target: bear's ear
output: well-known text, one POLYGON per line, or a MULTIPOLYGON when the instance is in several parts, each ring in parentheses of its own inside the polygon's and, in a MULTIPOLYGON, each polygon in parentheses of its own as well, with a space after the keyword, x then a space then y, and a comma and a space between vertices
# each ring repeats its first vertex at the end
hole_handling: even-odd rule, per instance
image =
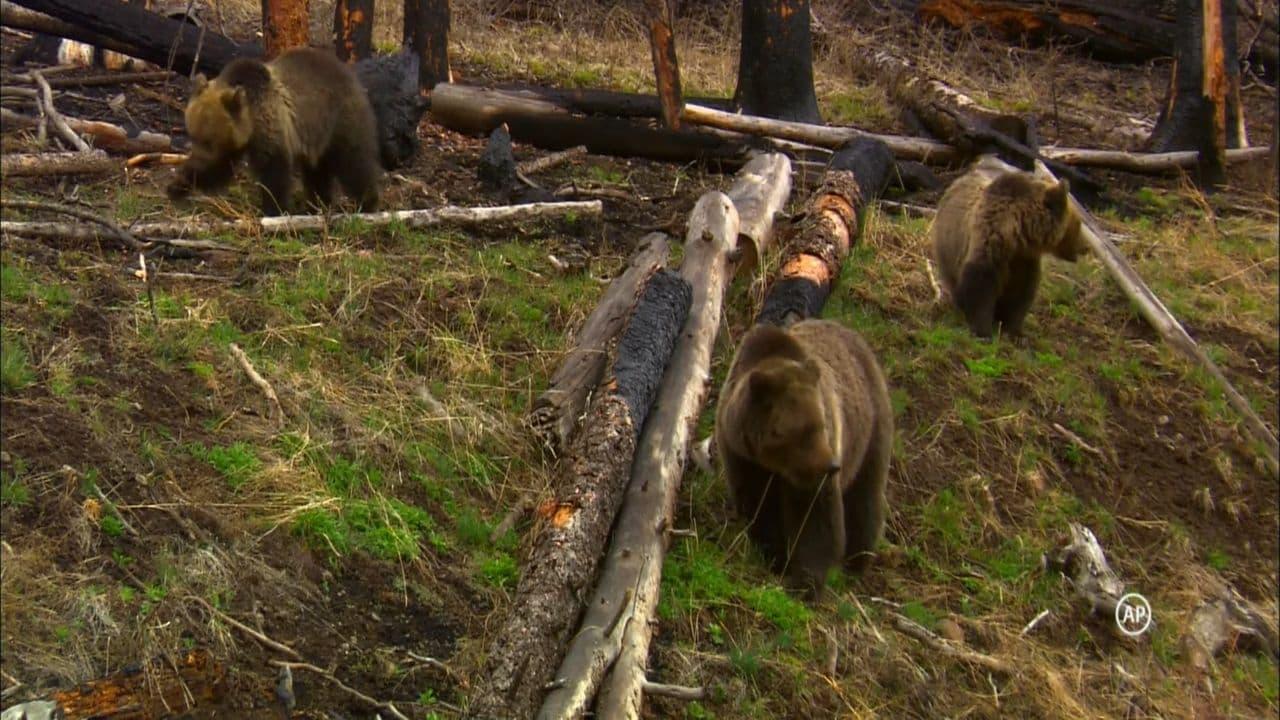
POLYGON ((1045 203, 1048 208, 1056 214, 1064 212, 1068 204, 1068 199, 1070 190, 1068 181, 1062 178, 1054 187, 1046 192, 1045 197, 1045 203))
POLYGON ((233 114, 237 113, 246 106, 246 95, 244 87, 237 87, 227 91, 222 97, 224 106, 229 113, 233 114))
POLYGON ((198 73, 193 80, 193 96, 202 93, 208 86, 208 78, 202 73, 198 73))

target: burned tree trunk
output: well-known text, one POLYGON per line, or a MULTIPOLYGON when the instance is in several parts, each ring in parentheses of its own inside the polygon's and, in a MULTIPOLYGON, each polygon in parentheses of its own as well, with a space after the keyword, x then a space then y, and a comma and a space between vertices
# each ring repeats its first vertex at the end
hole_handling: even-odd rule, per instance
POLYGON ((743 0, 739 70, 735 101, 745 114, 811 123, 822 123, 813 82, 809 0, 743 0))
POLYGON ((639 434, 659 387, 665 366, 689 312, 692 291, 687 281, 669 270, 660 270, 652 276, 617 346, 610 375, 601 386, 583 424, 584 430, 573 443, 554 497, 541 504, 538 513, 544 524, 519 581, 513 604, 488 651, 480 687, 476 690, 470 712, 484 718, 532 718, 562 657, 566 641, 581 610, 581 600, 594 577, 626 485, 639 434))
POLYGON ((417 129, 427 104, 418 92, 419 58, 413 52, 401 51, 390 55, 379 55, 357 62, 354 67, 355 73, 367 92, 378 126, 380 155, 383 166, 389 170, 395 169, 407 162, 416 154, 420 144, 417 129))
POLYGON ((257 57, 262 55, 262 47, 254 43, 241 44, 209 30, 113 0, 12 0, 18 5, 43 13, 80 28, 91 28, 94 34, 109 38, 121 44, 116 49, 134 57, 187 74, 195 67, 202 72, 214 74, 236 57, 257 57))
POLYGON ((451 82, 452 77, 448 57, 448 39, 450 27, 450 10, 448 0, 404 0, 403 45, 412 49, 419 59, 418 87, 421 94, 429 95, 437 83, 451 82))
POLYGON ((334 15, 334 45, 337 56, 345 62, 351 63, 371 57, 372 53, 372 40, 374 0, 336 0, 334 15))
POLYGON ((287 49, 306 47, 309 43, 309 0, 261 0, 262 22, 265 58, 272 59, 287 49))
POLYGON ((207 650, 195 650, 175 658, 155 658, 147 669, 135 664, 108 677, 81 684, 69 690, 54 692, 50 697, 66 720, 87 720, 91 718, 155 718, 169 716, 192 710, 203 705, 212 705, 226 693, 226 670, 207 650))
POLYGON ((678 129, 680 107, 682 103, 679 70, 672 27, 670 6, 667 0, 645 0, 646 12, 656 79, 657 93, 665 126, 671 129, 678 129))
POLYGON ((784 253, 781 270, 767 294, 756 322, 786 326, 795 321, 818 316, 840 271, 843 261, 859 234, 861 215, 867 204, 881 193, 886 185, 893 167, 893 155, 882 142, 861 138, 836 154, 821 187, 815 192, 784 253))
POLYGON ((1239 68, 1236 59, 1236 6, 1232 0, 1178 0, 1179 19, 1175 61, 1168 93, 1151 138, 1152 149, 1157 152, 1194 149, 1199 151, 1198 180, 1203 188, 1225 183, 1225 149, 1242 147, 1247 144, 1240 98, 1239 68))

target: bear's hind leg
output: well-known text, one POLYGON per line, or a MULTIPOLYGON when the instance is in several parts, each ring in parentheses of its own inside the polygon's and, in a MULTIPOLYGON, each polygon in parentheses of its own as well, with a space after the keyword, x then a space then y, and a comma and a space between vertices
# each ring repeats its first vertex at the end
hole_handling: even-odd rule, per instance
POLYGON ((830 476, 815 490, 801 490, 788 486, 784 489, 780 499, 788 556, 785 574, 788 584, 792 589, 805 592, 808 600, 820 601, 825 591, 827 573, 831 567, 838 565, 845 552, 846 539, 842 504, 837 479, 830 476))
POLYGON ((1002 326, 1002 334, 1020 336, 1025 318, 1035 297, 1040 277, 1040 258, 1021 258, 1010 263, 1008 278, 995 310, 995 316, 1002 326))
POLYGON ((304 188, 309 202, 319 208, 327 208, 333 204, 333 179, 334 173, 330 163, 323 161, 313 168, 304 168, 303 173, 304 188))
POLYGON ((892 451, 892 431, 885 437, 875 437, 867 449, 865 459, 852 484, 843 494, 843 509, 847 542, 845 550, 845 565, 851 572, 860 573, 864 571, 874 555, 875 548, 883 533, 886 509, 885 490, 892 451))
POLYGON ((342 160, 336 163, 336 174, 344 190, 358 205, 358 212, 375 212, 380 204, 380 192, 379 187, 382 171, 376 148, 368 148, 355 152, 347 152, 331 151, 331 156, 342 160))

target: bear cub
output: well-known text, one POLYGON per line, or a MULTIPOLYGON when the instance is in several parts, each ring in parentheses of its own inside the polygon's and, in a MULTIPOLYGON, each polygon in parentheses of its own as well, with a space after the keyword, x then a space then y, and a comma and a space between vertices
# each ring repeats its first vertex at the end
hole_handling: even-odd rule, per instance
POLYGON ((748 535, 792 589, 804 591, 810 600, 821 599, 829 569, 843 561, 853 571, 863 571, 883 531, 886 508, 885 492, 893 440, 893 416, 886 381, 871 349, 857 333, 835 322, 810 319, 782 328, 767 324, 755 326, 743 339, 720 395, 716 413, 715 440, 736 512, 748 522, 748 535))
POLYGON ((931 259, 938 276, 943 297, 949 297, 964 315, 973 334, 988 339, 999 322, 1004 334, 1019 335, 1039 284, 1041 256, 1048 253, 1073 263, 1087 248, 1082 237, 1080 215, 1071 207, 1067 180, 1055 182, 1023 172, 994 167, 981 162, 946 189, 931 229, 932 245, 931 259))
POLYGON ((212 81, 197 75, 193 93, 185 112, 186 129, 192 142, 191 152, 167 190, 172 200, 186 197, 193 189, 216 191, 230 184, 238 160, 245 158, 262 187, 262 211, 265 216, 290 212, 295 172, 300 170, 309 202, 330 205, 334 178, 364 211, 376 210, 379 202, 379 183, 382 175, 375 118, 366 93, 350 68, 329 52, 305 47, 288 51, 269 63, 247 58, 234 60, 212 81))

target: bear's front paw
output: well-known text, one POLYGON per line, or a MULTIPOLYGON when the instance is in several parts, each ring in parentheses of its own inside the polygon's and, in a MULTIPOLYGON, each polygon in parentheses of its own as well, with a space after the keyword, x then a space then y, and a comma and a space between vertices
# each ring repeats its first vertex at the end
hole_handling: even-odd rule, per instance
POLYGON ((188 197, 192 190, 191 184, 184 179, 176 179, 167 186, 166 191, 168 198, 175 201, 184 199, 188 197))

